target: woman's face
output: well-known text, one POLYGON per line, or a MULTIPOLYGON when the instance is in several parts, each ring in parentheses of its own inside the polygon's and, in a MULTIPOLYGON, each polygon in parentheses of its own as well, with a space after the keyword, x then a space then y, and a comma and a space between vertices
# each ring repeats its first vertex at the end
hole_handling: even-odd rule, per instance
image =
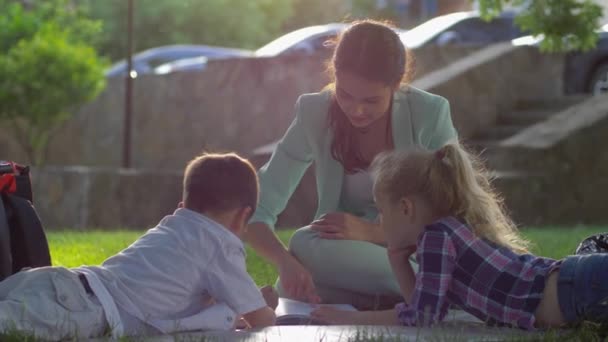
POLYGON ((395 87, 387 86, 385 83, 370 81, 350 72, 343 71, 339 73, 336 73, 335 94, 338 104, 353 126, 357 128, 365 128, 384 116, 389 109, 395 87))

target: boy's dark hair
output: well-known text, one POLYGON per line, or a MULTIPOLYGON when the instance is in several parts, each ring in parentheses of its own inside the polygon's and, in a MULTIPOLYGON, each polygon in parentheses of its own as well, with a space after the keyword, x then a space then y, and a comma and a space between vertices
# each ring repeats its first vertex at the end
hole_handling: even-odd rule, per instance
POLYGON ((224 211, 238 208, 251 207, 254 212, 257 206, 259 187, 257 175, 255 169, 250 162, 234 153, 225 154, 204 154, 190 161, 185 170, 183 186, 183 197, 184 207, 198 212, 215 211, 224 211))

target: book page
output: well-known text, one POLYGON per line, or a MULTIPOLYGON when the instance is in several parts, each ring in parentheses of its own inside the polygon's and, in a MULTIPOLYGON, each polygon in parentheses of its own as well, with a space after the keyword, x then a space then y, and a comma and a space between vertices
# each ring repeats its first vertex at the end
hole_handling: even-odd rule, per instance
POLYGON ((348 304, 312 304, 286 298, 279 298, 279 302, 275 312, 278 317, 289 315, 305 316, 309 316, 312 311, 316 308, 320 306, 327 306, 335 308, 340 310, 353 311, 358 311, 352 305, 348 304))

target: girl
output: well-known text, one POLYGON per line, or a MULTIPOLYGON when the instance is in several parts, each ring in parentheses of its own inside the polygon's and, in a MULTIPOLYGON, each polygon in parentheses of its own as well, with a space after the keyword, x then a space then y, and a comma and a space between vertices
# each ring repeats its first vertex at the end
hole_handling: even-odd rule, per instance
POLYGON ((314 317, 333 324, 378 324, 429 325, 443 320, 450 305, 458 306, 486 323, 528 329, 555 327, 583 320, 605 321, 608 313, 608 254, 576 255, 560 260, 538 257, 527 253, 527 243, 519 235, 514 225, 504 212, 501 201, 491 188, 486 174, 474 159, 455 142, 433 152, 420 150, 398 151, 382 154, 373 163, 375 199, 381 212, 381 224, 387 237, 389 259, 406 302, 397 305, 393 311, 341 312, 323 307, 314 312, 314 317), (414 273, 407 259, 415 251, 419 266, 418 273, 414 273))

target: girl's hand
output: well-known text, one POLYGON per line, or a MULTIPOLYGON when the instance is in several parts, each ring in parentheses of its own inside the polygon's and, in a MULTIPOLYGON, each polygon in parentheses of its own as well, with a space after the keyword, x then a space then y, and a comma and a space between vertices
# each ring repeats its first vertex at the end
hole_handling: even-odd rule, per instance
POLYGON ((416 252, 417 248, 417 246, 416 245, 412 245, 403 247, 398 247, 390 246, 390 244, 387 248, 387 251, 389 258, 404 258, 406 259, 416 252))
POLYGON ((310 313, 312 318, 323 322, 332 325, 357 325, 361 320, 362 312, 341 310, 326 306, 321 306, 310 313))
POLYGON ((357 240, 377 243, 381 239, 379 236, 382 232, 377 224, 367 221, 349 213, 339 212, 332 212, 322 216, 317 220, 313 221, 310 225, 311 229, 318 231, 321 238, 328 239, 334 239, 357 240))

